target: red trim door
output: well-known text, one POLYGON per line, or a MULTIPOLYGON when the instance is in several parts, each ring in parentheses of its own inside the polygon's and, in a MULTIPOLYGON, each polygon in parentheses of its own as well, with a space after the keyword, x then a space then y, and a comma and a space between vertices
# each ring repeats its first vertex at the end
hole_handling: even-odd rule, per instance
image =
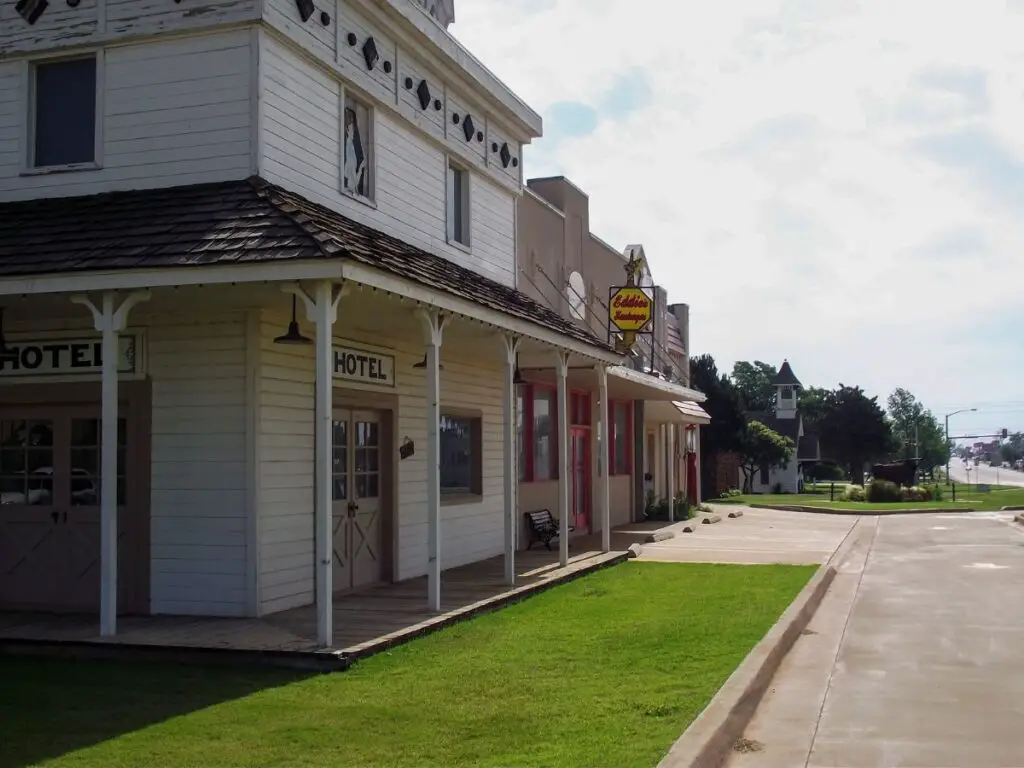
POLYGON ((591 475, 590 434, 589 428, 572 428, 570 432, 570 442, 572 493, 571 497, 573 526, 577 532, 590 532, 590 497, 591 475))

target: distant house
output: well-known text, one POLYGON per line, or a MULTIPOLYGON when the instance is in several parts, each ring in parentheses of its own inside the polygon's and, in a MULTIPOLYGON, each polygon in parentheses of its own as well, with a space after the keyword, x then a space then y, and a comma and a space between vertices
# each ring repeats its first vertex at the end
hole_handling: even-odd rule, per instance
MULTIPOLYGON (((748 420, 759 421, 780 434, 791 439, 796 447, 795 458, 784 467, 762 467, 752 480, 751 491, 755 493, 766 493, 777 491, 784 493, 797 493, 802 489, 804 465, 820 461, 820 450, 817 436, 805 433, 803 418, 798 406, 798 398, 802 385, 785 359, 774 382, 776 391, 774 412, 766 411, 749 411, 745 414, 748 420)), ((737 486, 742 488, 743 478, 741 470, 737 486)))

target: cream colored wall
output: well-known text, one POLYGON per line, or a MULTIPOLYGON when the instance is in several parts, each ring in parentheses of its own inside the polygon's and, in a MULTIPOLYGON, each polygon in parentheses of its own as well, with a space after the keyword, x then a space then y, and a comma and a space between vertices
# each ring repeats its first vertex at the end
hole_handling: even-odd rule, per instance
MULTIPOLYGON (((286 315, 263 313, 259 341, 262 357, 259 370, 259 488, 258 492, 260 612, 269 613, 311 603, 314 595, 313 482, 314 346, 282 347, 271 342, 287 323, 286 315)), ((441 529, 442 568, 449 568, 501 554, 504 547, 501 367, 454 345, 442 349, 441 410, 455 410, 482 418, 482 495, 454 503, 442 501, 441 529)), ((395 340, 344 332, 346 315, 339 313, 337 341, 395 356, 395 387, 375 390, 397 396, 396 431, 399 440, 409 437, 417 447, 415 455, 395 463, 398 472, 394 551, 395 580, 403 580, 427 573, 427 491, 425 374, 412 366, 423 358, 423 346, 414 339, 395 340)), ((348 382, 336 381, 335 389, 357 388, 348 382)))

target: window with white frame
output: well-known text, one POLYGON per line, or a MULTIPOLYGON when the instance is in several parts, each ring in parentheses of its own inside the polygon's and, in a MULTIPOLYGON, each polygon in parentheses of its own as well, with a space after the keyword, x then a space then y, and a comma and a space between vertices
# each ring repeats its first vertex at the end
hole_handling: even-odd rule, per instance
POLYGON ((449 242, 469 247, 470 243, 470 218, 469 195, 470 180, 468 170, 449 160, 447 172, 447 237, 449 242))
POLYGON ((343 127, 343 191, 350 195, 368 200, 373 200, 372 121, 372 111, 369 106, 346 91, 344 102, 343 127))
POLYGON ((480 495, 482 491, 481 419, 477 417, 467 417, 459 415, 442 414, 439 426, 440 458, 440 490, 442 494, 450 495, 469 494, 480 495))
POLYGON ((29 168, 69 167, 89 165, 97 162, 97 57, 91 56, 34 63, 32 67, 29 168))

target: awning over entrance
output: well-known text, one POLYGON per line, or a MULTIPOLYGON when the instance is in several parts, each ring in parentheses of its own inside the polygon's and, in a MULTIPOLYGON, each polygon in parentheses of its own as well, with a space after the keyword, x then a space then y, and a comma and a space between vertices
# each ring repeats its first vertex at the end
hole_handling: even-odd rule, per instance
MULTIPOLYGON (((695 404, 706 400, 706 396, 698 391, 622 365, 614 365, 607 368, 607 377, 609 397, 618 400, 641 400, 651 402, 662 402, 671 408, 673 402, 686 402, 694 404, 706 419, 708 415, 695 404)), ((569 388, 595 390, 598 385, 598 377, 594 367, 571 367, 567 375, 569 388)), ((524 377, 529 381, 553 385, 556 382, 554 368, 522 370, 524 377)))
POLYGON ((656 423, 673 423, 703 425, 709 424, 711 420, 710 416, 698 403, 683 401, 648 401, 645 405, 645 421, 656 423))

